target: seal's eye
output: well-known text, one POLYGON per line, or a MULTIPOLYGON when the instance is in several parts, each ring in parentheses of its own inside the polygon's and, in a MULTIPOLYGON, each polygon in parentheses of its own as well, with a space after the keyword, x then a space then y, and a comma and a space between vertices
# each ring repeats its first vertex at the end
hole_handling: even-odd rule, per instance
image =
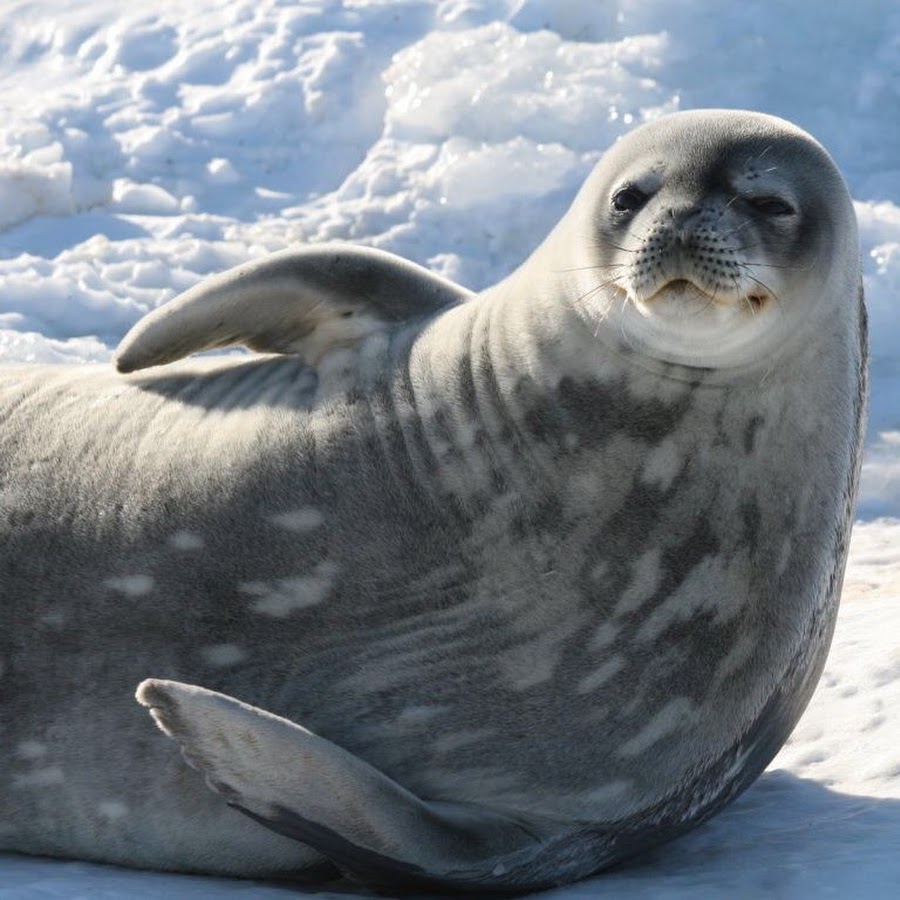
POLYGON ((636 211, 642 207, 647 201, 647 195, 635 187, 631 186, 620 190, 615 193, 612 198, 612 205, 615 210, 619 212, 631 212, 636 211))
POLYGON ((749 199, 749 203, 753 208, 767 216, 779 217, 793 215, 795 211, 792 205, 781 198, 774 196, 762 196, 749 199))

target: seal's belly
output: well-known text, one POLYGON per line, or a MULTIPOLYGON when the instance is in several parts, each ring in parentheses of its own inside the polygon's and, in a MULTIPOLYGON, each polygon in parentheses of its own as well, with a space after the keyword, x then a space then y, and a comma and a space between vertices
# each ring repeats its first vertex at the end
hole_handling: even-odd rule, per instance
MULTIPOLYGON (((751 724, 792 659, 793 636, 804 627, 801 597, 778 598, 781 584, 806 584, 822 560, 785 550, 780 533, 799 509, 779 511, 749 461, 738 483, 727 451, 698 450, 705 440, 702 416, 680 446, 666 434, 604 437, 602 422, 570 449, 573 481, 541 484, 523 464, 517 480, 498 481, 478 444, 427 465, 428 442, 410 446, 409 430, 368 399, 366 409, 337 403, 303 417, 272 388, 272 402, 222 408, 197 395, 127 389, 109 380, 35 412, 25 426, 4 429, 3 551, 1 729, 16 762, 0 779, 6 847, 135 861, 123 848, 131 842, 147 847, 146 859, 188 868, 218 832, 221 804, 179 760, 132 699, 136 683, 150 676, 201 684, 292 719, 362 757, 418 794, 613 821, 648 807, 698 763, 724 753, 751 724), (478 472, 494 491, 448 494, 447 484, 466 486, 465 472, 478 472)), ((220 827, 241 872, 255 843, 229 813, 220 827)), ((558 448, 536 445, 535 465, 558 448)), ((262 870, 277 864, 262 854, 262 870)))

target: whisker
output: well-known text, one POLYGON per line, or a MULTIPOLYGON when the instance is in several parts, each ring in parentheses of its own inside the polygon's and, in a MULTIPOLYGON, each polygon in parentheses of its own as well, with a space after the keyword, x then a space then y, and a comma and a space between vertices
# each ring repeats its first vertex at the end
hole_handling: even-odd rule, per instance
POLYGON ((627 263, 615 263, 614 264, 604 265, 599 264, 555 269, 553 271, 559 273, 604 270, 621 269, 629 267, 627 263))
POLYGON ((566 304, 570 309, 576 309, 586 301, 597 294, 603 291, 608 287, 616 285, 624 280, 625 275, 619 275, 601 282, 585 291, 571 301, 566 304))
POLYGON ((643 242, 641 238, 636 235, 626 232, 628 236, 635 238, 638 246, 632 247, 623 246, 605 238, 599 240, 589 239, 587 245, 593 249, 612 249, 631 254, 638 252, 643 242))
POLYGON ((787 265, 779 265, 766 262, 746 261, 738 262, 738 265, 744 267, 763 267, 776 270, 801 271, 800 267, 787 265))
POLYGON ((751 273, 747 272, 745 276, 758 285, 770 296, 774 299, 777 305, 781 308, 782 312, 784 311, 784 307, 777 293, 769 287, 766 283, 752 275, 751 273))
POLYGON ((747 227, 753 225, 753 221, 749 219, 729 230, 725 232, 720 235, 721 238, 726 238, 732 235, 737 233, 747 227))
POLYGON ((735 194, 726 204, 720 212, 718 217, 720 221, 731 206, 739 199, 739 195, 735 194))

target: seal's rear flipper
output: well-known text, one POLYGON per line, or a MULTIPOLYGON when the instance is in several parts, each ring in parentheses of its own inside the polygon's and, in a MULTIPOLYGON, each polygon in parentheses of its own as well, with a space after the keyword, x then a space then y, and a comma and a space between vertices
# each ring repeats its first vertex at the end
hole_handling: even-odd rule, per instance
POLYGON ((181 295, 145 316, 127 333, 116 350, 115 364, 124 373, 171 362, 202 350, 242 344, 256 351, 299 355, 312 365, 333 349, 349 346, 390 324, 423 316, 473 297, 470 291, 420 266, 383 251, 349 245, 325 244, 277 253, 204 280, 181 295))
POLYGON ((216 692, 171 681, 146 680, 138 687, 137 700, 148 708, 161 729, 180 744, 187 761, 205 775, 208 784, 234 806, 274 830, 314 847, 350 877, 378 887, 454 890, 510 891, 541 888, 588 873, 597 863, 587 866, 577 851, 559 824, 538 818, 526 818, 474 805, 424 801, 361 759, 296 724, 216 692))

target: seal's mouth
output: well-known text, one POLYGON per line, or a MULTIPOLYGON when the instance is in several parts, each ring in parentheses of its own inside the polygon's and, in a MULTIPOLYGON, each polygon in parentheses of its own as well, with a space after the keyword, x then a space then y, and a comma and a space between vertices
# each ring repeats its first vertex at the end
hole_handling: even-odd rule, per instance
POLYGON ((720 289, 712 289, 687 278, 674 278, 663 284, 644 301, 648 305, 676 302, 680 306, 689 306, 698 310, 711 306, 723 308, 743 307, 747 312, 754 314, 764 309, 773 298, 771 294, 763 288, 746 294, 740 294, 732 290, 720 289))

